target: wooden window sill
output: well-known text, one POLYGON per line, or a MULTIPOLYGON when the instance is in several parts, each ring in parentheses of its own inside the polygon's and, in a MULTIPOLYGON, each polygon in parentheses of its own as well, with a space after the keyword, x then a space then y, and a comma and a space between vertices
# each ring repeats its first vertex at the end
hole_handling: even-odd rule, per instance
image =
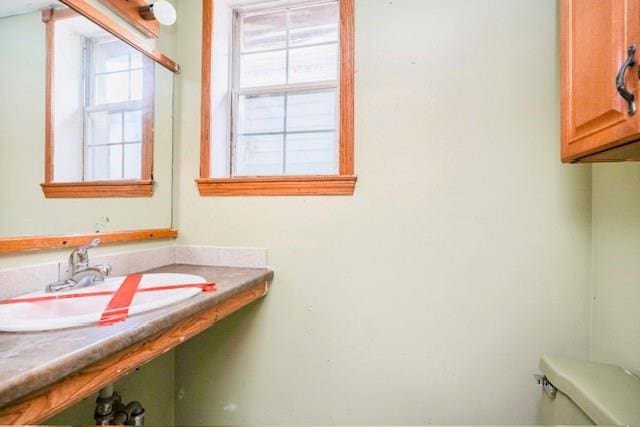
POLYGON ((40 185, 46 198, 105 198, 138 197, 151 197, 153 194, 153 180, 124 180, 122 181, 107 181, 56 183, 44 183, 40 185))
POLYGON ((326 195, 347 196, 353 195, 357 178, 356 176, 285 176, 283 177, 259 177, 215 178, 200 179, 196 180, 198 187, 201 196, 322 196, 326 195))

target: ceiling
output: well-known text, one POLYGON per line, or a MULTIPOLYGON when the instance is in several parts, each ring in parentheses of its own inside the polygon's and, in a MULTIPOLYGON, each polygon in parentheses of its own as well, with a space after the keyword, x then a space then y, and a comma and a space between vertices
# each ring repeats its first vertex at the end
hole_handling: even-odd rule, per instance
POLYGON ((57 0, 0 0, 0 18, 16 15, 18 15, 35 12, 53 6, 61 6, 57 0))

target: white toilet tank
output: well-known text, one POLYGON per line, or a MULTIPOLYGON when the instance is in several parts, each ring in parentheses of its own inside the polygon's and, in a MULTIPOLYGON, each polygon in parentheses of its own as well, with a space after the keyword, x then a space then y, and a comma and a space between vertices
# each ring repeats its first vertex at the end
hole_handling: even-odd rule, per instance
POLYGON ((542 425, 621 425, 640 426, 640 379, 622 368, 612 365, 583 361, 560 357, 543 356, 540 362, 540 367, 544 375, 540 419, 542 425))

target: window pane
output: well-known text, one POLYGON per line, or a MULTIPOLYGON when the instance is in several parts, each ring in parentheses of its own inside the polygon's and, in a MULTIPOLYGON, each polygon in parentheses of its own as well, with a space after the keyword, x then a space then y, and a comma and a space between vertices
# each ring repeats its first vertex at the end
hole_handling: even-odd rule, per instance
POLYGON ((286 48, 287 24, 287 17, 286 12, 279 12, 259 15, 249 16, 242 19, 241 34, 242 46, 241 48, 243 52, 250 51, 282 48, 286 48))
POLYGON ((122 160, 123 150, 121 145, 114 145, 109 147, 109 156, 108 160, 110 174, 109 179, 122 179, 122 160))
POLYGON ((298 83, 320 81, 333 80, 337 79, 337 61, 338 53, 337 44, 291 49, 290 54, 289 83, 298 83))
POLYGON ((143 70, 131 71, 131 100, 141 100, 143 96, 143 70))
POLYGON ((241 55, 240 62, 241 71, 240 76, 240 87, 252 87, 269 85, 284 84, 286 81, 286 51, 269 52, 241 55))
POLYGON ((119 71, 127 70, 129 67, 129 53, 131 48, 120 40, 112 40, 114 41, 102 42, 98 42, 96 46, 96 55, 95 59, 96 63, 96 71, 99 73, 119 71))
POLYGON ((241 96, 239 99, 239 107, 238 111, 239 117, 239 123, 238 130, 240 134, 253 133, 284 132, 284 95, 268 96, 241 96))
POLYGON ((129 101, 129 72, 119 72, 117 73, 96 76, 95 97, 95 104, 100 104, 120 102, 129 101))
POLYGON ((88 145, 93 145, 122 142, 122 115, 118 112, 114 113, 102 112, 94 112, 89 115, 88 132, 89 136, 88 141, 88 145))
POLYGON ((93 181, 100 180, 107 180, 122 179, 122 145, 113 145, 111 146, 105 146, 89 147, 88 154, 87 168, 85 180, 89 180, 93 181))
POLYGON ((124 179, 141 179, 141 155, 142 143, 137 143, 135 144, 126 144, 124 150, 124 179))
POLYGON ((109 126, 108 133, 109 135, 108 142, 113 143, 122 142, 122 113, 117 112, 115 113, 110 113, 108 121, 109 121, 109 126))
POLYGON ((90 114, 89 119, 89 132, 88 145, 103 144, 107 144, 110 134, 109 129, 109 123, 110 121, 107 113, 99 112, 90 114))
POLYGON ((100 180, 105 180, 109 179, 109 171, 106 159, 108 158, 108 147, 104 146, 100 146, 96 147, 90 147, 88 150, 88 156, 85 180, 91 181, 100 180))
POLYGON ((124 141, 127 142, 142 141, 142 114, 140 110, 136 111, 130 111, 124 112, 124 141))
POLYGON ((258 136, 239 136, 235 153, 235 164, 234 175, 239 176, 258 176, 279 175, 283 173, 283 145, 284 137, 281 135, 262 135, 258 136))
POLYGON ((338 35, 338 6, 336 3, 290 10, 291 11, 290 46, 296 46, 321 43, 337 41, 338 35))
POLYGON ((336 136, 336 132, 322 132, 320 133, 298 134, 288 134, 286 146, 286 175, 292 175, 338 174, 337 161, 336 136))
POLYGON ((133 49, 130 49, 131 61, 131 67, 132 69, 141 68, 143 67, 143 54, 133 49))
POLYGON ((336 94, 334 89, 330 91, 293 94, 288 95, 287 114, 287 131, 332 130, 336 129, 336 94))

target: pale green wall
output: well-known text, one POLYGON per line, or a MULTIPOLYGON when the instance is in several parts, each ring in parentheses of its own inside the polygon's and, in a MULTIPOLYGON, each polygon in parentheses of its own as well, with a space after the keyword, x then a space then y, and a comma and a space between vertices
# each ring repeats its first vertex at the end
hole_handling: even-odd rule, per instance
POLYGON ((593 270, 592 359, 605 362, 617 364, 640 374, 640 165, 635 164, 594 165, 593 180, 593 270))
MULTIPOLYGON (((173 353, 117 384, 127 400, 140 399, 148 407, 151 424, 168 424, 174 410, 178 424, 534 424, 539 391, 532 380, 540 354, 548 353, 588 357, 591 262, 591 175, 589 166, 564 166, 559 163, 557 9, 554 0, 357 0, 356 168, 360 179, 354 198, 199 198, 193 181, 198 173, 200 56, 200 0, 179 1, 178 50, 183 73, 179 78, 175 206, 181 243, 266 247, 277 278, 269 298, 235 315, 181 347, 173 353)), ((614 164, 595 168, 593 211, 594 260, 593 357, 640 370, 637 363, 638 346, 628 340, 639 335, 632 323, 640 297, 633 284, 634 231, 640 208, 632 199, 640 180, 640 168, 614 164)), ((94 403, 89 399, 51 421, 59 423, 90 423, 94 403)), ((63 256, 58 252, 0 258, 2 265, 19 265, 63 256)), ((127 246, 129 250, 157 245, 150 243, 127 246)))
POLYGON ((200 90, 200 1, 179 1, 178 50, 183 72, 179 78, 177 143, 176 210, 181 243, 266 247, 277 278, 265 302, 229 319, 176 350, 176 387, 185 398, 176 400, 176 418, 179 424, 247 425, 282 424, 535 424, 539 390, 532 380, 541 354, 549 353, 580 357, 588 356, 591 240, 591 167, 559 164, 558 8, 554 0, 356 0, 356 169, 359 179, 355 197, 231 198, 200 198, 197 192, 200 90))

